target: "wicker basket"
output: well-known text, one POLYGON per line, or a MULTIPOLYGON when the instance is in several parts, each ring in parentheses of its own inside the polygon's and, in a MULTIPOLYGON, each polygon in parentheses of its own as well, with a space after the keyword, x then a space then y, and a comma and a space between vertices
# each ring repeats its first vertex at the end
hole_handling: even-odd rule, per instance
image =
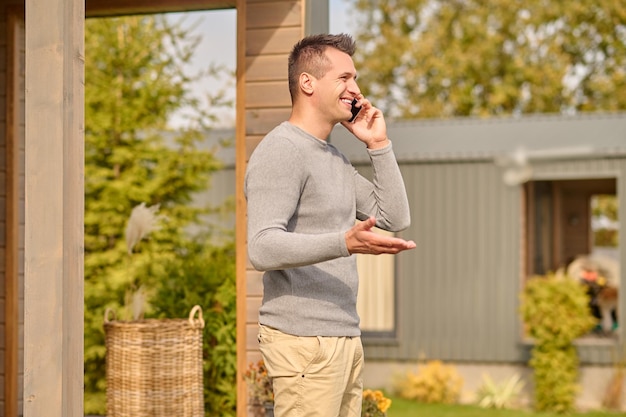
POLYGON ((202 339, 204 323, 200 306, 194 306, 187 319, 147 319, 126 322, 122 321, 110 320, 111 310, 106 310, 104 319, 105 339, 106 346, 107 417, 204 417, 202 339))

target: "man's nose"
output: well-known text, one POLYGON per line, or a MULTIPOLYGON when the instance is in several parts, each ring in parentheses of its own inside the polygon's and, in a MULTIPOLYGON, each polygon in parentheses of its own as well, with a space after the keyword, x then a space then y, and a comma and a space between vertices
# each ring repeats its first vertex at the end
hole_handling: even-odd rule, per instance
POLYGON ((348 84, 348 90, 351 94, 358 95, 361 93, 357 83, 356 80, 352 79, 348 84))

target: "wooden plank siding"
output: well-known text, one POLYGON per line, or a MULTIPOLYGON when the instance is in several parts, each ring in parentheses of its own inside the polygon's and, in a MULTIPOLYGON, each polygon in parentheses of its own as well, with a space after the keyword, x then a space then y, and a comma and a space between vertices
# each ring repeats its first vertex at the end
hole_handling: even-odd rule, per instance
MULTIPOLYGON (((260 356, 256 335, 258 326, 257 317, 262 298, 262 274, 252 268, 247 259, 246 242, 246 226, 245 199, 243 195, 243 182, 247 161, 253 150, 266 133, 289 116, 290 106, 287 77, 287 58, 292 47, 304 34, 303 19, 304 1, 257 1, 249 0, 245 7, 245 15, 238 7, 238 18, 242 19, 238 26, 245 39, 245 45, 238 45, 238 64, 237 159, 236 163, 237 187, 237 211, 236 215, 238 303, 241 303, 238 313, 238 323, 245 322, 244 326, 238 325, 238 372, 244 372, 249 362, 258 360, 260 356)), ((252 410, 244 403, 238 403, 238 416, 252 415, 252 410)), ((238 398, 247 398, 244 384, 241 385, 238 398)))
MULTIPOLYGON (((287 70, 288 56, 294 44, 306 34, 328 31, 328 6, 326 2, 295 0, 272 1, 264 0, 240 0, 237 5, 238 13, 237 102, 236 148, 236 222, 238 309, 238 326, 238 370, 243 373, 249 362, 260 359, 257 342, 258 312, 262 298, 262 274, 254 270, 247 260, 246 209, 243 187, 246 164, 255 147, 270 130, 290 116, 291 103, 288 89, 287 70)), ((238 416, 248 415, 251 411, 238 402, 238 416)), ((240 383, 238 387, 239 401, 247 397, 244 386, 240 383)))

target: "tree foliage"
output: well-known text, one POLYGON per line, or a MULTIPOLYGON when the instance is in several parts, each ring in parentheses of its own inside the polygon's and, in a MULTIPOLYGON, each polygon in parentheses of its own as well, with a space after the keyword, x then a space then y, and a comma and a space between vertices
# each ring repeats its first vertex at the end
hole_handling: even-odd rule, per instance
MULTIPOLYGON (((105 385, 105 355, 103 321, 105 308, 113 308, 118 319, 130 319, 127 306, 130 293, 142 289, 148 298, 154 297, 174 264, 183 270, 195 262, 180 263, 191 256, 209 259, 217 249, 206 247, 207 237, 203 235, 202 215, 210 209, 190 204, 194 194, 210 187, 210 174, 222 166, 211 151, 201 150, 198 146, 213 119, 210 112, 201 110, 200 99, 191 92, 191 81, 211 74, 205 72, 189 75, 184 71, 199 40, 191 34, 191 29, 184 29, 181 22, 173 23, 160 16, 134 16, 121 18, 91 19, 86 20, 85 104, 85 407, 87 413, 103 413, 105 385), (124 232, 132 208, 143 202, 147 205, 159 205, 160 228, 138 244, 130 256, 125 243, 124 232), (187 126, 175 132, 168 131, 168 122, 174 113, 184 108, 198 109, 187 121, 187 126), (186 233, 190 225, 196 225, 197 237, 186 233)), ((209 98, 213 106, 226 105, 220 92, 209 98)), ((180 309, 175 317, 186 317, 193 304, 180 309)), ((146 316, 164 310, 163 304, 156 310, 146 309, 146 316)), ((224 262, 234 262, 234 257, 226 257, 224 262)), ((194 270, 194 277, 199 280, 204 279, 194 270)))
POLYGON ((505 115, 544 112, 613 111, 626 109, 626 4, 620 1, 602 0, 591 2, 565 2, 558 0, 350 0, 356 12, 358 49, 355 58, 361 87, 366 95, 390 116, 404 118, 505 115))

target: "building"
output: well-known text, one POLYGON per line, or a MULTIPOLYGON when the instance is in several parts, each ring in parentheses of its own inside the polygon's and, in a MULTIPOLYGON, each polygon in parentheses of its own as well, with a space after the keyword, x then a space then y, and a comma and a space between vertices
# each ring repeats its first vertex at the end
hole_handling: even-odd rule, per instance
MULTIPOLYGON (((621 179, 626 171, 626 114, 539 115, 512 118, 428 120, 388 122, 388 129, 405 181, 412 213, 412 225, 401 237, 417 241, 418 249, 385 258, 360 255, 361 281, 359 303, 366 356, 366 385, 390 388, 396 374, 415 370, 418 362, 435 358, 455 365, 465 378, 466 401, 482 382, 482 374, 487 373, 500 380, 517 373, 524 376, 530 389, 532 370, 527 367, 532 342, 524 336, 519 311, 519 295, 526 279, 564 267, 577 256, 603 249, 592 247, 591 198, 597 195, 612 195, 617 198, 619 210, 618 233, 625 233, 622 226, 626 213, 626 189, 621 179)), ((577 345, 583 367, 583 388, 578 402, 581 407, 599 407, 624 335, 622 326, 610 335, 591 334, 578 341, 577 345)), ((342 151, 364 175, 370 176, 369 159, 362 144, 342 127, 337 125, 329 140, 342 151)), ((260 273, 253 273, 248 282, 248 326, 251 356, 255 359, 253 339, 262 292, 260 273)), ((610 250, 621 266, 626 264, 624 245, 610 250)), ((619 305, 624 306, 624 296, 619 294, 619 305)))
MULTIPOLYGON (((455 364, 464 375, 466 390, 475 391, 484 371, 499 379, 516 372, 526 376, 531 342, 524 337, 519 311, 519 294, 527 278, 560 269, 578 256, 593 252, 591 198, 597 195, 616 195, 619 209, 619 232, 623 237, 626 212, 626 187, 622 179, 626 171, 626 113, 611 114, 541 115, 510 118, 433 120, 390 123, 389 132, 405 181, 411 205, 412 224, 401 236, 417 241, 417 250, 398 254, 394 267, 393 290, 386 299, 380 297, 383 291, 376 289, 362 312, 368 314, 380 307, 393 312, 393 318, 385 326, 368 331, 364 320, 367 363, 366 380, 375 386, 389 386, 393 373, 414 369, 419 360, 438 359, 455 364)), ((581 407, 599 407, 624 335, 624 327, 620 325, 612 336, 591 336, 582 338, 577 345, 583 368, 583 388, 579 400, 581 407)), ((344 130, 338 127, 330 140, 358 167, 368 163, 363 147, 344 130)), ((622 245, 612 251, 620 265, 626 265, 626 248, 622 245)), ((619 306, 623 309, 625 297, 619 292, 619 306)))

